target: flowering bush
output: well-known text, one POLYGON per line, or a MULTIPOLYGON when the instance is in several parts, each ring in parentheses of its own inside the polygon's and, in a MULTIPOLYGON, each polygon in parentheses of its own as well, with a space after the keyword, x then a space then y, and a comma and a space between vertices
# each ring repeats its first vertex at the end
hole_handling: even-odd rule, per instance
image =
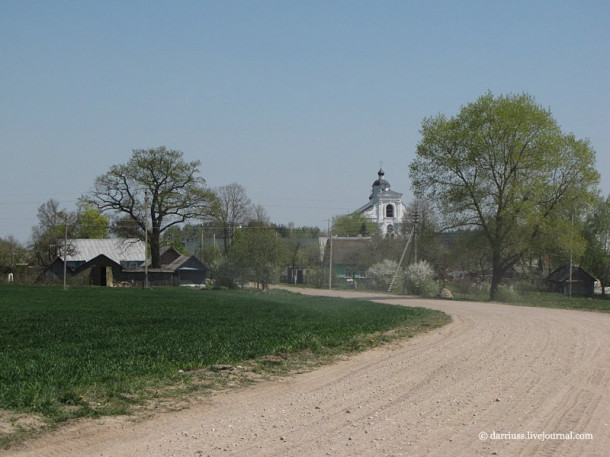
MULTIPOLYGON (((395 261, 386 259, 379 263, 372 265, 367 271, 367 276, 371 288, 387 291, 391 281, 398 267, 398 263, 395 261)), ((393 288, 396 291, 401 291, 403 286, 402 282, 403 278, 399 276, 393 288)))
POLYGON ((438 291, 439 287, 434 278, 435 275, 432 266, 426 261, 420 261, 408 266, 405 271, 405 282, 407 293, 414 295, 428 296, 434 296, 438 291))

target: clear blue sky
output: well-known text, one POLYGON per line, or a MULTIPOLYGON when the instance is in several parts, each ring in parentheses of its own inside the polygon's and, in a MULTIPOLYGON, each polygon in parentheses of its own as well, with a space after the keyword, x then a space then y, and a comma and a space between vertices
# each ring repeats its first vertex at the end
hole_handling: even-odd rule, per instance
POLYGON ((405 203, 412 199, 408 174, 423 118, 441 113, 451 115, 487 91, 499 94, 528 92, 542 106, 550 108, 563 130, 590 140, 597 153, 604 194, 610 193, 610 65, 610 3, 606 1, 274 1, 0 0, 0 234, 28 241, 39 205, 54 197, 70 210, 78 197, 90 190, 95 179, 115 164, 127 162, 133 149, 162 146, 183 151, 187 160, 201 160, 201 175, 214 187, 235 182, 245 186, 252 200, 266 208, 273 222, 326 227, 326 219, 358 208, 366 202, 381 161, 394 191, 403 192, 405 203))

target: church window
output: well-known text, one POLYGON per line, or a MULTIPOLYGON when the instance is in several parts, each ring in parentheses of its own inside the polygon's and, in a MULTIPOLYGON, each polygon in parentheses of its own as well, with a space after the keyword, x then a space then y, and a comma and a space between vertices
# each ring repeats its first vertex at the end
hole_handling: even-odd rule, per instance
POLYGON ((394 216, 394 206, 392 205, 387 205, 386 208, 386 217, 389 218, 393 218, 394 216))

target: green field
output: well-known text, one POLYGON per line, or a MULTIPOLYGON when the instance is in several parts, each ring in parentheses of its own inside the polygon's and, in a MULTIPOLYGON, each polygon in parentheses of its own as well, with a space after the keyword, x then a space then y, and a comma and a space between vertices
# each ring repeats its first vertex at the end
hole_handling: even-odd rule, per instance
POLYGON ((206 383, 201 378, 214 373, 209 368, 219 364, 252 366, 264 371, 265 360, 307 356, 315 359, 366 349, 389 337, 382 333, 398 328, 398 335, 408 335, 447 323, 450 319, 442 313, 420 308, 405 308, 362 301, 311 297, 279 291, 260 293, 244 291, 204 291, 179 288, 127 289, 95 288, 74 288, 67 291, 49 287, 1 286, 0 294, 0 412, 35 414, 52 423, 76 417, 126 413, 132 404, 140 404, 156 392, 164 393, 180 385, 184 392, 206 383))

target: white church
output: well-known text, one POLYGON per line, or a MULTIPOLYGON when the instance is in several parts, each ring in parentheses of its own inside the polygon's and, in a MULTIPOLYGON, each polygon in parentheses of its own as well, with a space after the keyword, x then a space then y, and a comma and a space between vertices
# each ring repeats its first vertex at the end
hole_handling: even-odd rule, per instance
POLYGON ((371 193, 369 197, 369 202, 354 212, 362 214, 369 220, 379 225, 382 236, 391 236, 395 233, 399 233, 403 218, 406 213, 406 207, 401 199, 403 194, 392 190, 389 182, 384 178, 385 174, 382 168, 378 172, 378 179, 373 182, 371 193))

